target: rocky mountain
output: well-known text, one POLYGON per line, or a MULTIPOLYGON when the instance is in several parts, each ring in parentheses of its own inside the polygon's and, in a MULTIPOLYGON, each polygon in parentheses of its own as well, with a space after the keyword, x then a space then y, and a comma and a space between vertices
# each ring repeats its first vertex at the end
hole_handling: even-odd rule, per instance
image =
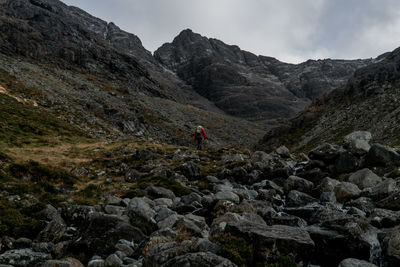
POLYGON ((166 43, 155 52, 154 57, 166 67, 174 72, 182 79, 192 86, 196 92, 213 102, 220 108, 229 114, 253 121, 262 121, 272 124, 285 118, 289 118, 309 105, 311 101, 323 93, 346 83, 347 79, 351 77, 356 69, 370 64, 373 60, 334 60, 328 59, 315 61, 311 60, 297 65, 284 63, 274 58, 262 56, 257 56, 234 45, 228 45, 219 40, 206 38, 188 29, 183 31, 170 43, 166 43))
POLYGON ((264 127, 228 116, 211 102, 198 94, 172 73, 161 66, 143 46, 137 36, 120 30, 116 25, 98 19, 77 8, 70 7, 57 0, 12 0, 0 2, 0 65, 2 80, 2 85, 9 94, 34 101, 41 107, 88 132, 92 135, 104 138, 139 136, 177 144, 189 144, 193 128, 200 123, 211 132, 209 145, 220 145, 233 144, 246 146, 256 141, 261 135, 264 127))
POLYGON ((311 147, 326 142, 336 142, 349 133, 356 130, 368 130, 374 135, 374 141, 389 145, 400 145, 400 140, 398 119, 400 115, 400 109, 398 105, 400 92, 400 47, 392 52, 380 56, 375 63, 358 70, 345 85, 324 95, 308 108, 287 124, 270 130, 260 142, 260 146, 268 150, 278 146, 284 143, 297 150, 307 150, 311 147))

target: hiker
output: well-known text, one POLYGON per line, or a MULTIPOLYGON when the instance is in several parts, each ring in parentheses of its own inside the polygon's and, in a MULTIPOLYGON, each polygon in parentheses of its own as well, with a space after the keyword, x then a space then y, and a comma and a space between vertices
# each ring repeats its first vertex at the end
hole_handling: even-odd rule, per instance
POLYGON ((201 150, 201 147, 203 138, 206 139, 207 139, 205 131, 203 127, 201 126, 199 126, 195 129, 194 138, 192 139, 197 140, 197 150, 201 150))

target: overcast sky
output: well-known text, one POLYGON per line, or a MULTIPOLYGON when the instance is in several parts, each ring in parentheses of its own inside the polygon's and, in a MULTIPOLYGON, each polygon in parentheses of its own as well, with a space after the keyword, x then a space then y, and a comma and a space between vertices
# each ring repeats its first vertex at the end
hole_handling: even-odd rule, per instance
POLYGON ((226 43, 238 45, 243 49, 259 55, 272 56, 282 61, 296 63, 311 59, 336 58, 350 59, 375 57, 387 51, 391 51, 400 46, 400 0, 394 0, 61 0, 67 4, 80 7, 91 14, 109 22, 113 22, 124 30, 135 34, 142 40, 144 47, 152 52, 164 43, 169 42, 182 30, 189 28, 198 33, 205 36, 220 39, 226 43))

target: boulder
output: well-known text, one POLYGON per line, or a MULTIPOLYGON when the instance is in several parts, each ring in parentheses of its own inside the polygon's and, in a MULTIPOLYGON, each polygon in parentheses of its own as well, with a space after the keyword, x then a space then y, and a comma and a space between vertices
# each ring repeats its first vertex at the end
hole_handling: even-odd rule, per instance
POLYGON ((175 195, 171 190, 163 188, 164 187, 149 186, 151 187, 147 187, 145 191, 146 191, 148 195, 153 197, 156 198, 167 198, 172 200, 175 199, 175 195))
POLYGON ((366 188, 368 189, 363 190, 362 194, 376 201, 382 200, 383 199, 389 196, 398 190, 396 181, 394 179, 388 178, 387 179, 371 188, 366 188))
POLYGON ((129 241, 138 242, 143 241, 146 237, 141 230, 131 225, 123 219, 117 216, 95 212, 91 214, 83 223, 82 227, 79 230, 79 232, 71 247, 72 251, 84 252, 88 256, 96 254, 105 257, 109 255, 115 251, 115 246, 120 239, 124 239, 129 241))
POLYGON ((301 228, 282 225, 277 225, 269 226, 264 224, 260 224, 252 222, 238 221, 240 222, 228 222, 225 228, 225 233, 228 233, 234 236, 240 237, 255 246, 254 251, 257 253, 262 254, 264 258, 272 257, 275 255, 285 255, 292 254, 296 261, 305 260, 310 260, 314 250, 314 243, 307 231, 301 228))
POLYGON ((359 158, 355 156, 351 153, 347 151, 340 153, 336 160, 335 161, 334 165, 334 169, 337 174, 345 173, 349 173, 357 169, 361 164, 361 162, 359 158))
POLYGON ((354 200, 348 201, 346 204, 347 207, 355 207, 359 209, 368 214, 374 210, 375 206, 376 206, 373 200, 369 198, 365 197, 361 197, 354 200))
POLYGON ((344 151, 342 147, 334 145, 327 143, 325 143, 321 145, 310 151, 308 155, 310 159, 316 160, 320 160, 326 163, 328 162, 332 162, 338 157, 340 153, 344 151))
POLYGON ((328 177, 324 177, 326 178, 323 178, 320 184, 315 188, 314 192, 319 195, 323 193, 324 192, 333 192, 335 187, 341 183, 340 181, 328 177))
POLYGON ((285 192, 288 192, 292 190, 296 190, 304 193, 309 194, 311 193, 314 186, 315 185, 311 182, 305 179, 295 176, 290 176, 285 180, 284 184, 284 188, 285 192))
POLYGON ((339 202, 343 202, 347 201, 351 199, 358 198, 356 197, 360 196, 361 190, 355 184, 346 182, 342 182, 334 188, 334 190, 336 198, 339 202))
POLYGON ((183 163, 178 169, 183 175, 189 179, 193 179, 199 176, 200 174, 200 169, 197 164, 192 161, 188 161, 188 162, 183 163))
POLYGON ((370 132, 366 131, 356 131, 347 135, 344 139, 346 147, 353 153, 362 154, 360 155, 365 154, 370 150, 371 146, 370 147, 369 142, 372 138, 372 134, 370 132))
POLYGON ((385 259, 387 266, 400 266, 400 227, 397 227, 390 231, 384 239, 383 243, 383 247, 385 259))
POLYGON ((115 254, 110 254, 106 259, 104 263, 105 266, 122 267, 124 266, 123 261, 115 254))
POLYGON ((49 260, 44 263, 41 267, 84 267, 84 265, 78 260, 74 258, 65 258, 67 259, 59 260, 49 260))
POLYGON ((369 216, 370 224, 378 228, 390 228, 398 226, 400 223, 400 213, 398 210, 397 212, 389 210, 377 208, 373 210, 369 216))
POLYGON ((377 175, 373 172, 367 168, 358 171, 350 175, 348 179, 348 181, 352 183, 357 185, 361 190, 363 189, 372 187, 382 182, 382 178, 377 175))
POLYGON ((149 201, 151 204, 151 200, 144 198, 140 198, 136 197, 132 199, 131 200, 127 208, 126 209, 126 213, 132 221, 142 221, 150 223, 156 223, 154 219, 156 213, 153 208, 149 205, 149 201))
POLYGON ((389 196, 377 202, 377 207, 391 210, 398 211, 400 210, 400 193, 398 192, 394 192, 396 193, 393 193, 389 196))
POLYGON ((49 254, 38 252, 34 252, 33 250, 29 249, 18 249, 16 250, 11 250, 7 251, 0 255, 0 264, 13 265, 11 266, 20 267, 29 267, 37 265, 42 264, 51 258, 49 254))
POLYGON ((366 156, 366 162, 367 166, 400 166, 400 155, 397 151, 392 148, 378 144, 373 144, 370 149, 367 155, 366 156))
POLYGON ((227 200, 237 204, 239 204, 240 200, 239 196, 236 194, 230 191, 220 191, 215 194, 215 198, 218 200, 227 200))
POLYGON ((377 267, 377 265, 371 263, 363 260, 353 259, 355 258, 349 258, 344 260, 339 263, 338 267, 377 267))
POLYGON ((307 194, 294 190, 291 190, 287 196, 286 201, 287 206, 289 207, 293 207, 304 206, 310 203, 314 202, 318 202, 318 200, 312 197, 307 194))
POLYGON ((195 253, 190 253, 176 257, 168 261, 161 266, 164 267, 186 266, 197 267, 212 267, 216 266, 221 267, 234 267, 238 266, 227 259, 217 255, 210 252, 197 252, 195 253))

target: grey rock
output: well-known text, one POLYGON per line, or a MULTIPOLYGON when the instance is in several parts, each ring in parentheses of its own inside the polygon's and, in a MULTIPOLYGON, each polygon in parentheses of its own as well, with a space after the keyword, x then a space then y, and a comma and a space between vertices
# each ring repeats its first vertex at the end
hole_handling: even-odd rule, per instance
POLYGON ((34 266, 37 264, 42 264, 48 260, 50 259, 50 255, 45 253, 37 252, 35 252, 30 249, 20 249, 16 250, 11 250, 7 251, 0 255, 0 264, 12 265, 16 267, 27 267, 34 266))
POLYGON ((382 182, 371 188, 368 188, 361 193, 366 196, 371 198, 376 201, 381 200, 389 196, 394 193, 398 190, 397 184, 395 180, 390 178, 387 178, 382 182))
POLYGON ((367 168, 358 171, 352 174, 348 179, 348 181, 357 185, 361 190, 367 188, 372 187, 382 182, 382 178, 377 175, 373 172, 367 168))
POLYGON ((366 163, 371 166, 400 166, 400 154, 392 148, 378 144, 373 144, 366 157, 366 163))
POLYGON ((155 218, 156 213, 148 203, 150 202, 145 198, 136 198, 138 197, 131 199, 127 208, 126 209, 126 213, 129 217, 132 220, 136 220, 140 219, 145 221, 148 222, 155 223, 154 216, 155 218))
POLYGON ((360 260, 352 258, 348 258, 340 262, 341 263, 337 266, 340 267, 377 267, 377 265, 371 263, 363 260, 360 260))
POLYGON ((307 194, 294 190, 291 190, 288 194, 286 199, 286 203, 288 207, 293 207, 304 206, 310 203, 317 202, 318 202, 318 200, 312 197, 307 194))
POLYGON ((173 200, 175 197, 175 195, 171 190, 160 187, 153 186, 149 186, 151 187, 146 188, 146 191, 149 196, 152 196, 156 198, 167 198, 173 200))
POLYGON ((336 197, 334 192, 323 192, 320 196, 320 202, 323 203, 335 203, 336 201, 336 197))
POLYGON ((334 190, 336 198, 339 202, 344 202, 351 199, 357 198, 361 194, 361 190, 355 184, 346 182, 343 182, 336 186, 335 186, 334 190))
POLYGON ((284 184, 284 188, 286 192, 288 192, 292 190, 296 190, 304 193, 309 194, 311 193, 314 186, 315 185, 311 182, 305 179, 295 176, 290 176, 285 180, 284 184))
POLYGON ((366 131, 356 131, 349 134, 344 138, 345 142, 351 151, 356 152, 354 153, 364 154, 368 152, 371 147, 369 144, 372 138, 372 134, 370 132, 366 131))
POLYGON ((72 248, 77 247, 82 251, 90 255, 96 254, 104 257, 109 255, 115 251, 115 246, 119 240, 124 239, 138 243, 144 240, 146 236, 138 228, 134 227, 123 219, 117 216, 98 213, 92 213, 83 223, 80 228, 76 239, 72 244, 72 248))
POLYGON ((123 261, 115 254, 110 254, 106 259, 104 263, 105 266, 122 267, 124 266, 123 261))
POLYGON ((218 200, 227 200, 237 204, 240 202, 240 199, 238 195, 232 192, 228 191, 220 191, 215 194, 215 198, 218 200))
POLYGON ((317 194, 321 194, 324 192, 333 192, 335 187, 340 184, 340 181, 327 177, 325 177, 321 182, 315 189, 315 190, 317 194))
POLYGON ((163 267, 186 266, 201 267, 234 267, 238 266, 227 259, 217 255, 210 252, 198 252, 196 253, 190 253, 180 256, 174 258, 161 265, 163 267))
POLYGON ((191 161, 183 163, 179 168, 179 171, 185 176, 190 179, 193 179, 199 176, 200 174, 200 169, 197 164, 191 161))
POLYGON ((88 267, 105 267, 105 262, 104 260, 100 258, 101 259, 93 259, 88 262, 88 267))
POLYGON ((340 153, 344 151, 343 148, 338 146, 327 143, 321 145, 310 151, 308 156, 312 159, 316 160, 320 160, 324 162, 330 162, 336 158, 340 155, 340 153))
POLYGON ((355 207, 363 211, 364 212, 369 214, 376 206, 373 200, 369 198, 363 197, 362 197, 346 202, 346 206, 353 207, 355 207))

